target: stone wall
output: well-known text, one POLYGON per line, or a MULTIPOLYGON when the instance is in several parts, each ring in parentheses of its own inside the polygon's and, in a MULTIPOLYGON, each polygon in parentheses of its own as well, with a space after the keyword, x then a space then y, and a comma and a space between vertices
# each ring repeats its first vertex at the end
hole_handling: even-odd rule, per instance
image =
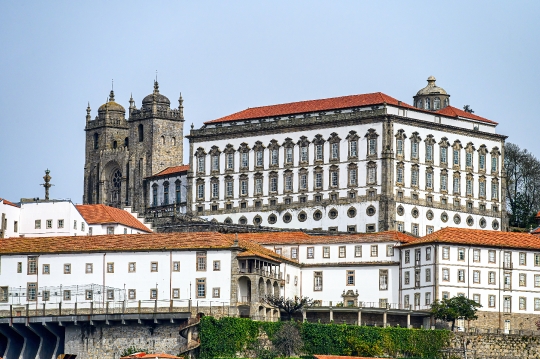
POLYGON ((507 313, 487 312, 479 311, 477 313, 478 319, 469 323, 469 328, 490 329, 504 329, 504 324, 506 320, 510 320, 510 325, 509 329, 513 331, 518 330, 536 331, 536 327, 535 322, 540 319, 539 315, 528 314, 512 313, 511 314, 507 313))
POLYGON ((472 359, 529 359, 538 358, 540 354, 540 336, 509 335, 495 334, 456 334, 451 341, 451 351, 453 348, 453 357, 463 358, 463 342, 467 342, 467 358, 472 359))
POLYGON ((134 324, 130 323, 125 325, 97 325, 93 326, 87 325, 71 325, 66 327, 65 334, 65 353, 76 354, 78 359, 118 359, 123 351, 132 346, 140 349, 144 349, 151 353, 166 353, 176 355, 179 353, 180 348, 186 344, 186 339, 179 335, 179 324, 160 324, 155 326, 143 324, 134 324))

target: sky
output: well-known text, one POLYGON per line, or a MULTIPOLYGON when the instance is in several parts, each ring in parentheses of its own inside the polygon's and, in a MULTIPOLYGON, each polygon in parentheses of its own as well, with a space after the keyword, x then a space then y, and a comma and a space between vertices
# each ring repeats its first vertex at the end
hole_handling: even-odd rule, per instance
POLYGON ((540 1, 301 1, 97 1, 0 1, 0 197, 16 202, 23 198, 44 197, 43 179, 45 168, 51 170, 52 181, 51 198, 82 202, 85 147, 85 118, 88 101, 94 118, 99 106, 106 102, 113 80, 116 101, 127 109, 131 93, 139 108, 143 97, 152 92, 156 70, 161 93, 168 97, 175 108, 181 91, 185 108, 185 135, 192 124, 197 128, 205 122, 251 107, 380 91, 410 104, 417 91, 425 86, 430 74, 451 96, 451 105, 460 108, 467 104, 479 115, 498 122, 497 133, 507 135, 508 140, 540 157, 540 142, 535 131, 539 111, 534 110, 540 96, 540 1))

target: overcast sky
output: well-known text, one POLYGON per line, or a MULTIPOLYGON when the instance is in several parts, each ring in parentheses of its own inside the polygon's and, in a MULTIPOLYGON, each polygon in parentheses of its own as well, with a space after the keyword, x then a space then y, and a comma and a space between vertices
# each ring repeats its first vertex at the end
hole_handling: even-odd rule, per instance
POLYGON ((412 96, 426 85, 427 76, 434 75, 438 84, 450 93, 452 105, 461 108, 468 103, 478 115, 500 123, 496 131, 540 157, 540 142, 537 132, 540 91, 540 20, 540 1, 250 1, 0 1, 0 197, 15 201, 28 197, 43 197, 42 178, 47 167, 52 172, 51 198, 71 198, 74 203, 82 202, 86 105, 89 100, 93 117, 97 116, 97 108, 107 100, 113 78, 116 100, 127 109, 131 92, 138 108, 144 96, 151 93, 156 69, 161 91, 175 107, 181 91, 185 101, 185 135, 192 123, 199 128, 203 122, 256 106, 380 91, 411 104, 412 96))

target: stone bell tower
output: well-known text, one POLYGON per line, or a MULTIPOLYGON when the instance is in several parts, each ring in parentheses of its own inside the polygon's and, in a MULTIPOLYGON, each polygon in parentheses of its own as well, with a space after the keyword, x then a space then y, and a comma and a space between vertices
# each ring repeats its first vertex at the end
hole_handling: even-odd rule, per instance
POLYGON ((170 166, 183 164, 183 100, 180 94, 178 109, 171 109, 169 98, 159 93, 159 83, 154 80, 154 91, 143 99, 141 108, 137 109, 134 99, 130 97, 129 116, 126 120, 124 107, 115 102, 113 90, 105 103, 98 110, 98 115, 92 121, 90 105, 87 106, 86 129, 85 167, 83 204, 103 204, 121 208, 130 205, 135 211, 143 212, 145 208, 144 189, 143 179, 170 166))

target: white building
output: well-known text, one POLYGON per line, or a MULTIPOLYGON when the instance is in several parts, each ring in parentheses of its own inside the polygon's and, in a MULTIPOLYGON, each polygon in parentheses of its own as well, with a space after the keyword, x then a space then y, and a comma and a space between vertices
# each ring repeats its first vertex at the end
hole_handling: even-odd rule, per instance
POLYGON ((373 232, 389 230, 407 231, 422 236, 446 226, 501 230, 504 226, 505 210, 500 199, 504 197, 502 170, 504 137, 495 133, 497 123, 450 106, 448 94, 430 76, 427 86, 416 94, 414 107, 382 93, 375 93, 252 108, 206 123, 202 128, 190 131, 190 170, 187 175, 191 185, 188 201, 194 214, 224 222, 349 232, 373 232))
POLYGON ((119 234, 140 234, 151 233, 152 231, 145 222, 143 217, 139 218, 137 213, 131 212, 130 207, 124 210, 100 204, 93 205, 76 205, 77 209, 85 219, 89 226, 88 235, 119 234))
POLYGON ((189 165, 182 165, 167 168, 160 172, 149 177, 145 178, 145 194, 146 212, 154 214, 156 216, 168 213, 178 213, 185 214, 187 211, 187 172, 189 169, 189 165))

